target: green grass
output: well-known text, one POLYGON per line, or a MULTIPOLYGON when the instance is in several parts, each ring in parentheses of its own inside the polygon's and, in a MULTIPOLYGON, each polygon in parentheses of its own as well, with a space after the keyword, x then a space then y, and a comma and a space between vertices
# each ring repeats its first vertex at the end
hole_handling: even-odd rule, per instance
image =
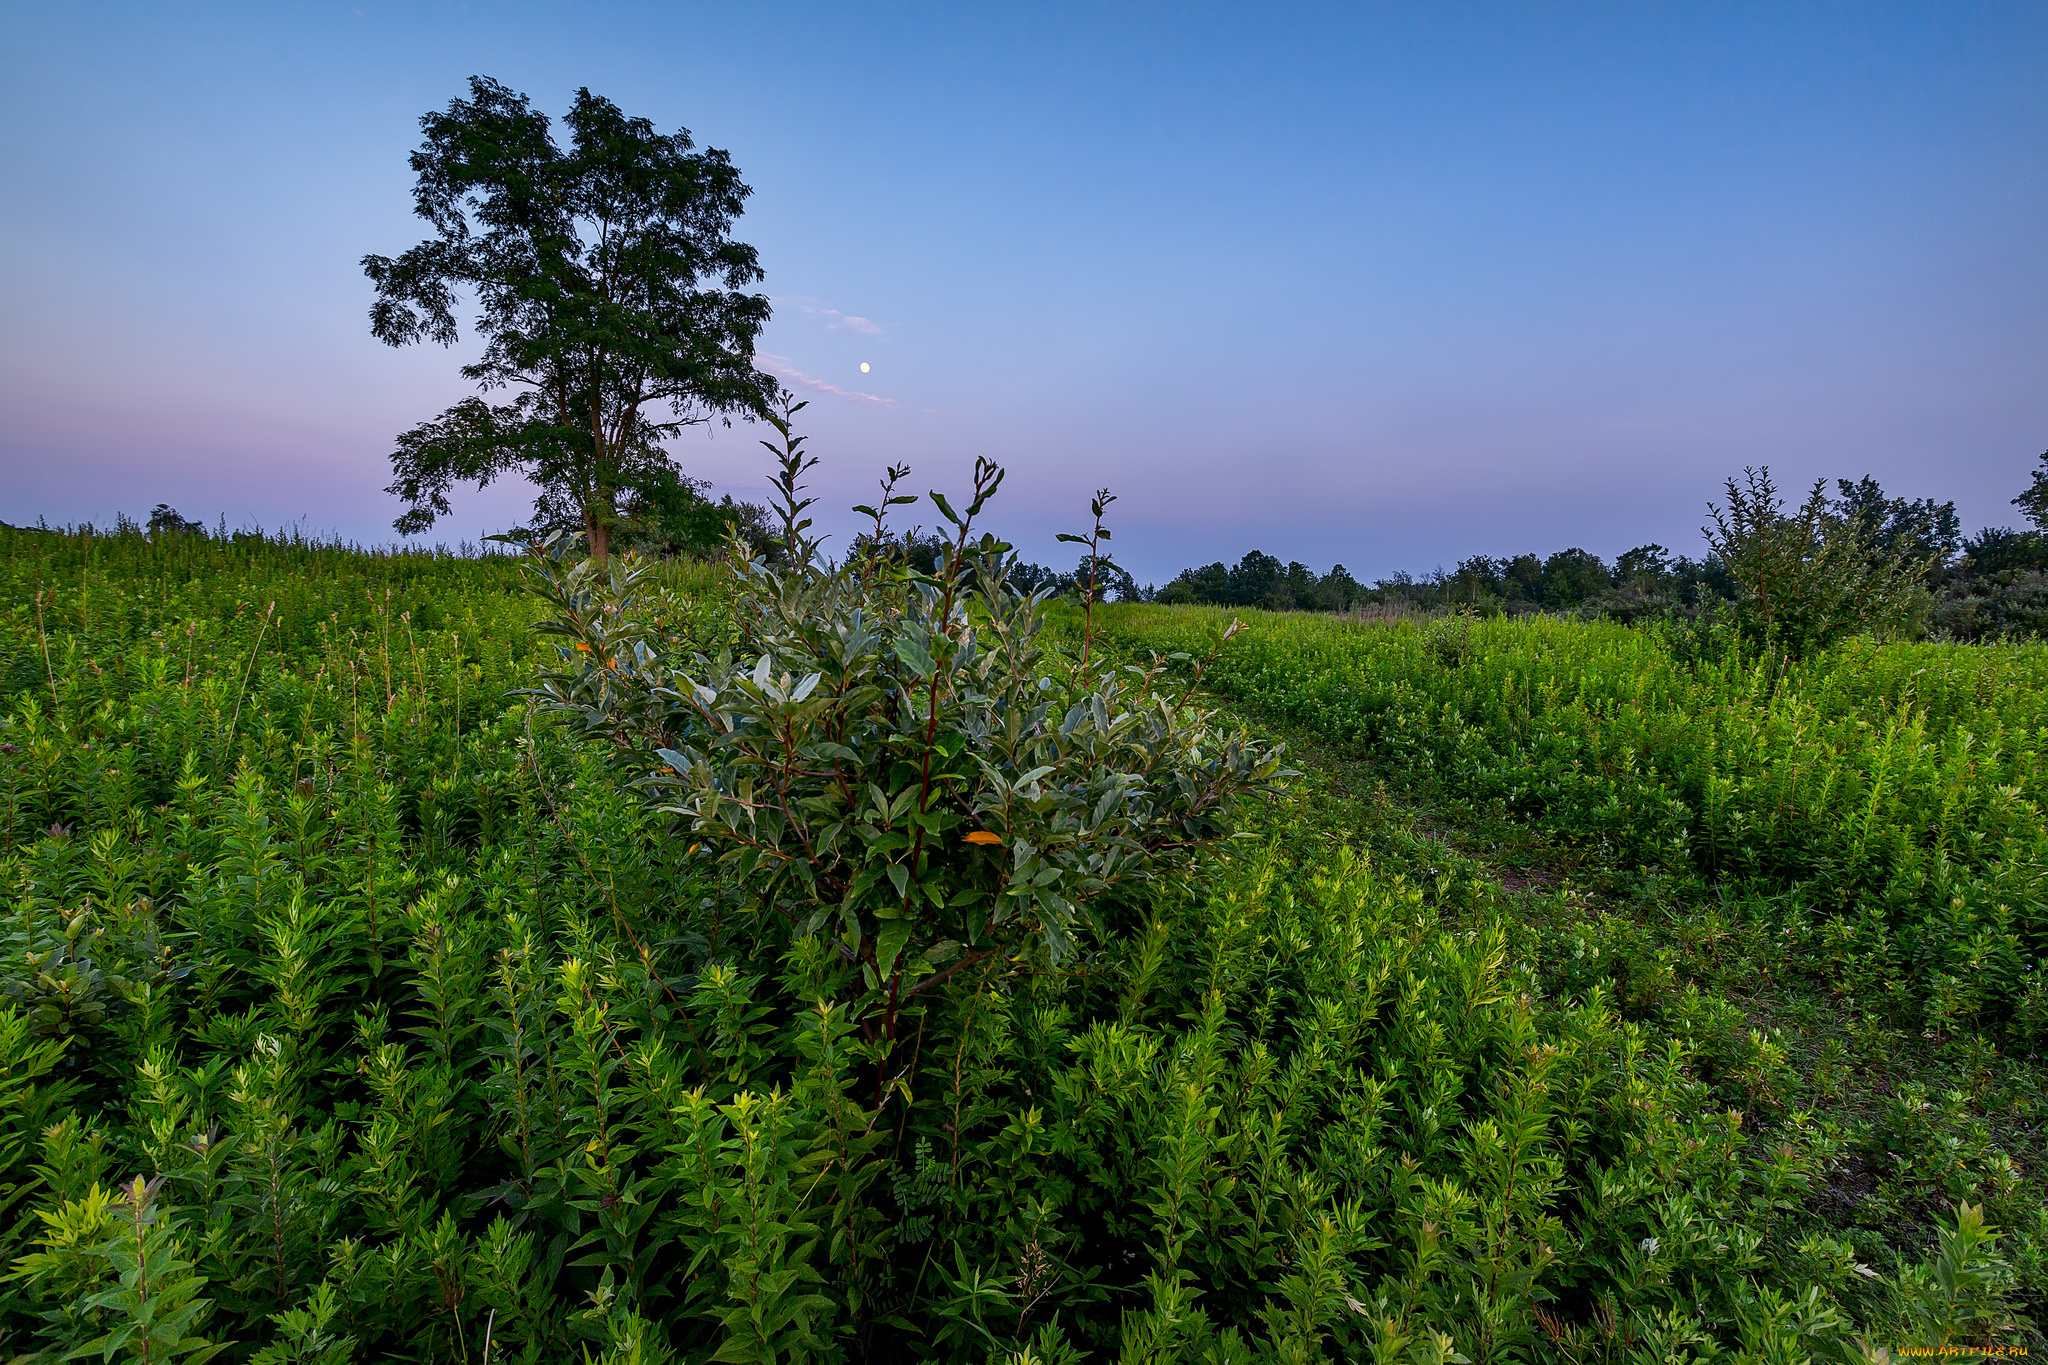
MULTIPOLYGON (((1654 636, 1550 622, 1363 629, 1261 618, 1209 674, 1234 707, 1295 740, 1306 773, 1295 795, 1245 814, 1247 839, 1163 866, 1141 893, 1109 902, 1078 960, 1057 970, 992 963, 917 1007, 913 1066, 878 1086, 857 1022, 834 1012, 830 954, 784 933, 608 771, 605 751, 531 718, 517 696, 539 660, 516 564, 289 543, 0 532, 8 552, 0 704, 0 1255, 0 1354, 54 1360, 152 1312, 117 1275, 135 1241, 163 1247, 153 1292, 207 1302, 190 1335, 227 1346, 223 1359, 481 1361, 625 1359, 1620 1361, 1854 1359, 1856 1343, 2042 1342, 2041 1089, 2027 1062, 2027 987, 1933 995, 1955 960, 1929 887, 1953 885, 1974 917, 2036 846, 2026 729, 2039 656, 2023 650, 1850 652, 1780 681, 1677 662, 1654 636), (1955 1230, 1965 1200, 2006 1229, 1994 1248, 1955 1230), (113 1191, 141 1174, 151 1223, 125 1222, 113 1191)), ((716 571, 676 565, 654 607, 686 638, 734 639, 716 571)), ((1121 650, 1195 642, 1211 618, 1158 609, 1111 614, 1121 650)), ((2032 901, 2003 899, 2024 968, 2032 901)))

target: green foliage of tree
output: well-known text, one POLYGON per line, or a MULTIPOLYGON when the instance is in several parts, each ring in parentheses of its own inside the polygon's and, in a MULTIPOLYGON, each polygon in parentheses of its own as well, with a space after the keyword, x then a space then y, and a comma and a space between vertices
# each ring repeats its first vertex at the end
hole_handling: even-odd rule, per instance
POLYGON ((1582 549, 1572 548, 1554 553, 1544 561, 1541 581, 1546 601, 1564 607, 1575 607, 1612 587, 1612 576, 1600 557, 1582 549))
POLYGON ((435 235, 397 257, 366 256, 361 264, 378 291, 370 316, 373 334, 390 345, 456 341, 459 293, 474 294, 484 354, 462 371, 484 394, 512 390, 509 402, 473 397, 397 438, 390 491, 410 504, 395 527, 416 534, 449 512, 452 486, 519 473, 537 484, 536 524, 580 527, 593 554, 602 559, 632 500, 660 500, 676 487, 674 465, 663 443, 691 424, 763 411, 775 383, 753 367, 753 342, 770 315, 768 298, 745 289, 762 278, 755 251, 729 235, 749 192, 725 151, 697 151, 687 130, 665 135, 582 88, 564 120, 569 145, 556 143, 547 116, 497 81, 476 77, 469 96, 421 119, 426 141, 413 155, 416 211, 435 235))
POLYGON ((1268 610, 1348 610, 1366 597, 1366 591, 1340 563, 1322 576, 1297 560, 1284 564, 1274 557, 1253 549, 1234 566, 1226 567, 1222 562, 1186 570, 1157 591, 1156 600, 1165 604, 1199 604, 1250 607, 1268 610))
POLYGON ((2027 521, 2038 531, 2048 532, 2048 452, 2044 452, 2037 460, 2028 488, 2011 500, 2013 506, 2020 508, 2027 521))
POLYGON ((1669 551, 1662 544, 1651 543, 1632 548, 1618 556, 1613 571, 1614 580, 1624 583, 1639 579, 1655 580, 1670 572, 1673 564, 1669 551))
POLYGON ((1711 524, 1704 532, 1712 550, 1741 589, 1730 614, 1735 628, 1756 648, 1780 650, 1795 658, 1830 646, 1849 635, 1866 629, 1902 629, 1927 605, 1922 583, 1939 564, 1933 553, 1922 554, 1913 542, 1880 539, 1885 527, 1875 522, 1871 509, 1853 504, 1845 515, 1830 504, 1819 479, 1797 511, 1787 514, 1767 469, 1747 469, 1741 480, 1726 480, 1726 506, 1710 505, 1711 524))
MULTIPOLYGON (((652 556, 714 559, 722 556, 735 536, 765 559, 778 553, 768 510, 757 503, 742 501, 727 493, 715 502, 705 495, 706 484, 672 470, 655 470, 622 502, 610 545, 652 556)), ((572 527, 559 522, 518 528, 506 536, 519 543, 531 543, 572 527)))
POLYGON ((2033 473, 2031 486, 2011 502, 2023 510, 2034 530, 1988 527, 1961 543, 1962 558, 1950 567, 1933 612, 1934 627, 1954 637, 1970 640, 2037 637, 2048 634, 2048 518, 2048 454, 2042 455, 2033 473))
POLYGON ((146 530, 153 537, 167 535, 193 534, 202 536, 206 534, 203 524, 183 517, 167 504, 159 502, 152 511, 146 523, 146 530))
POLYGON ((2011 1268, 1994 1253, 2000 1230, 1988 1224, 1982 1207, 1959 1201, 1951 1221, 1937 1225, 1935 1253, 1928 1262, 1907 1269, 1896 1285, 1902 1324, 1911 1346, 1941 1350, 1995 1339, 2011 1326, 2008 1297, 2011 1268))
POLYGON ((1959 519, 1954 502, 1936 503, 1931 497, 1914 500, 1887 496, 1876 479, 1867 475, 1856 481, 1837 479, 1838 496, 1831 501, 1831 513, 1838 521, 1859 526, 1873 543, 1890 555, 1927 566, 1928 577, 1943 569, 1963 545, 1959 519))

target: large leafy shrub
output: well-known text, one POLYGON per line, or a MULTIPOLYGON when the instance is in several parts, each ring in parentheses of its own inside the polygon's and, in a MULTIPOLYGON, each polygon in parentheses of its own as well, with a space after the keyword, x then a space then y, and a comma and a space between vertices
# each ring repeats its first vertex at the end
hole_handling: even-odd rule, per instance
POLYGON ((1796 659, 1866 629, 1899 629, 1927 606, 1923 583, 1939 559, 1936 550, 1924 550, 1905 535, 1888 536, 1867 511, 1845 498, 1846 511, 1825 497, 1825 480, 1816 481, 1805 502, 1788 515, 1767 469, 1748 469, 1741 480, 1726 480, 1726 505, 1709 508, 1712 525, 1705 529, 1710 549, 1740 587, 1730 614, 1737 629, 1754 647, 1780 650, 1796 659))
POLYGON ((566 561, 563 542, 535 557, 563 667, 544 674, 539 697, 618 747, 646 785, 798 936, 823 935, 858 974, 884 1038, 893 1038, 903 1000, 984 959, 1068 958, 1090 902, 1118 884, 1154 873, 1159 857, 1222 837, 1235 802, 1276 788, 1281 753, 1219 723, 1163 659, 1138 668, 1049 647, 1042 596, 1011 587, 1012 547, 973 526, 1003 478, 996 465, 978 461, 972 498, 962 512, 932 493, 953 534, 929 573, 890 553, 885 521, 905 469, 890 472, 863 554, 831 564, 810 533, 801 479, 813 462, 788 424, 799 404, 777 415, 785 557, 771 565, 735 541, 734 608, 741 639, 715 654, 692 649, 640 614, 636 595, 654 566, 566 561))

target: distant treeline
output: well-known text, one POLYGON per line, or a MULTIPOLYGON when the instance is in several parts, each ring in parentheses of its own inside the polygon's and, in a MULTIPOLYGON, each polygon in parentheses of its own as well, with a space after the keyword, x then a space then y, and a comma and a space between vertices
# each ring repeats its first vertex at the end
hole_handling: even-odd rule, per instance
MULTIPOLYGON (((1221 561, 1184 570, 1156 591, 1135 590, 1128 596, 1165 603, 1211 604, 1276 610, 1519 613, 1546 611, 1622 620, 1695 619, 1736 598, 1737 585, 1717 556, 1691 559, 1654 543, 1627 550, 1612 563, 1576 546, 1545 555, 1474 556, 1424 577, 1400 573, 1363 585, 1340 563, 1324 574, 1255 549, 1230 567, 1221 561)), ((1888 496, 1875 478, 1837 481, 1828 512, 1842 522, 1860 521, 1882 553, 1931 563, 1925 579, 1925 627, 1962 639, 2048 634, 2048 454, 2043 454, 2031 487, 2013 501, 2033 524, 2032 529, 1988 528, 1967 539, 1962 536, 1954 503, 1888 496)))
POLYGON ((1368 585, 1358 582, 1341 563, 1321 576, 1299 561, 1286 563, 1255 550, 1230 567, 1220 562, 1185 570, 1153 595, 1158 602, 1243 606, 1274 610, 1352 611, 1362 607, 1397 605, 1422 612, 1463 607, 1491 613, 1574 610, 1654 587, 1662 597, 1688 605, 1698 602, 1703 591, 1710 597, 1733 594, 1718 562, 1674 558, 1663 546, 1650 544, 1625 552, 1612 566, 1585 549, 1570 548, 1547 555, 1475 556, 1458 563, 1455 570, 1418 577, 1401 571, 1368 585))
MULTIPOLYGON (((1183 570, 1162 587, 1140 586, 1121 565, 1083 555, 1069 572, 1029 563, 1017 564, 1011 581, 1022 590, 1077 595, 1093 584, 1098 600, 1218 605, 1279 611, 1510 614, 1550 612, 1628 621, 1701 619, 1735 599, 1739 588, 1723 563, 1711 552, 1696 560, 1653 543, 1629 549, 1610 563, 1584 548, 1500 556, 1476 555, 1422 577, 1400 572, 1365 585, 1339 563, 1321 575, 1307 565, 1253 549, 1231 566, 1221 561, 1183 570)), ((1888 496, 1876 479, 1838 480, 1828 515, 1866 528, 1869 543, 1904 560, 1927 562, 1923 625, 1958 640, 2048 635, 2048 453, 2042 454, 2028 489, 2013 500, 2031 529, 1989 528, 1965 539, 1953 503, 1888 496)), ((736 534, 764 558, 778 553, 768 513, 755 503, 705 498, 703 483, 682 477, 624 507, 613 544, 663 556, 711 558, 736 534)), ((150 534, 209 535, 209 529, 160 503, 146 523, 150 534)), ((942 537, 914 532, 906 538, 909 562, 928 573, 937 565, 942 537)), ((868 552, 867 538, 857 537, 850 553, 868 552)), ((224 522, 211 535, 229 536, 224 522)))

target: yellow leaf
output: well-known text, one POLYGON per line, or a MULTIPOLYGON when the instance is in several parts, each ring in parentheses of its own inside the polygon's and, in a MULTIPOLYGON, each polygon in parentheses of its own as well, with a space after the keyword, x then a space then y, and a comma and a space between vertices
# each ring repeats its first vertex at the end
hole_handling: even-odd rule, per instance
POLYGON ((966 842, 979 845, 1000 845, 1003 841, 1000 836, 992 832, 984 830, 976 830, 964 835, 966 842))

